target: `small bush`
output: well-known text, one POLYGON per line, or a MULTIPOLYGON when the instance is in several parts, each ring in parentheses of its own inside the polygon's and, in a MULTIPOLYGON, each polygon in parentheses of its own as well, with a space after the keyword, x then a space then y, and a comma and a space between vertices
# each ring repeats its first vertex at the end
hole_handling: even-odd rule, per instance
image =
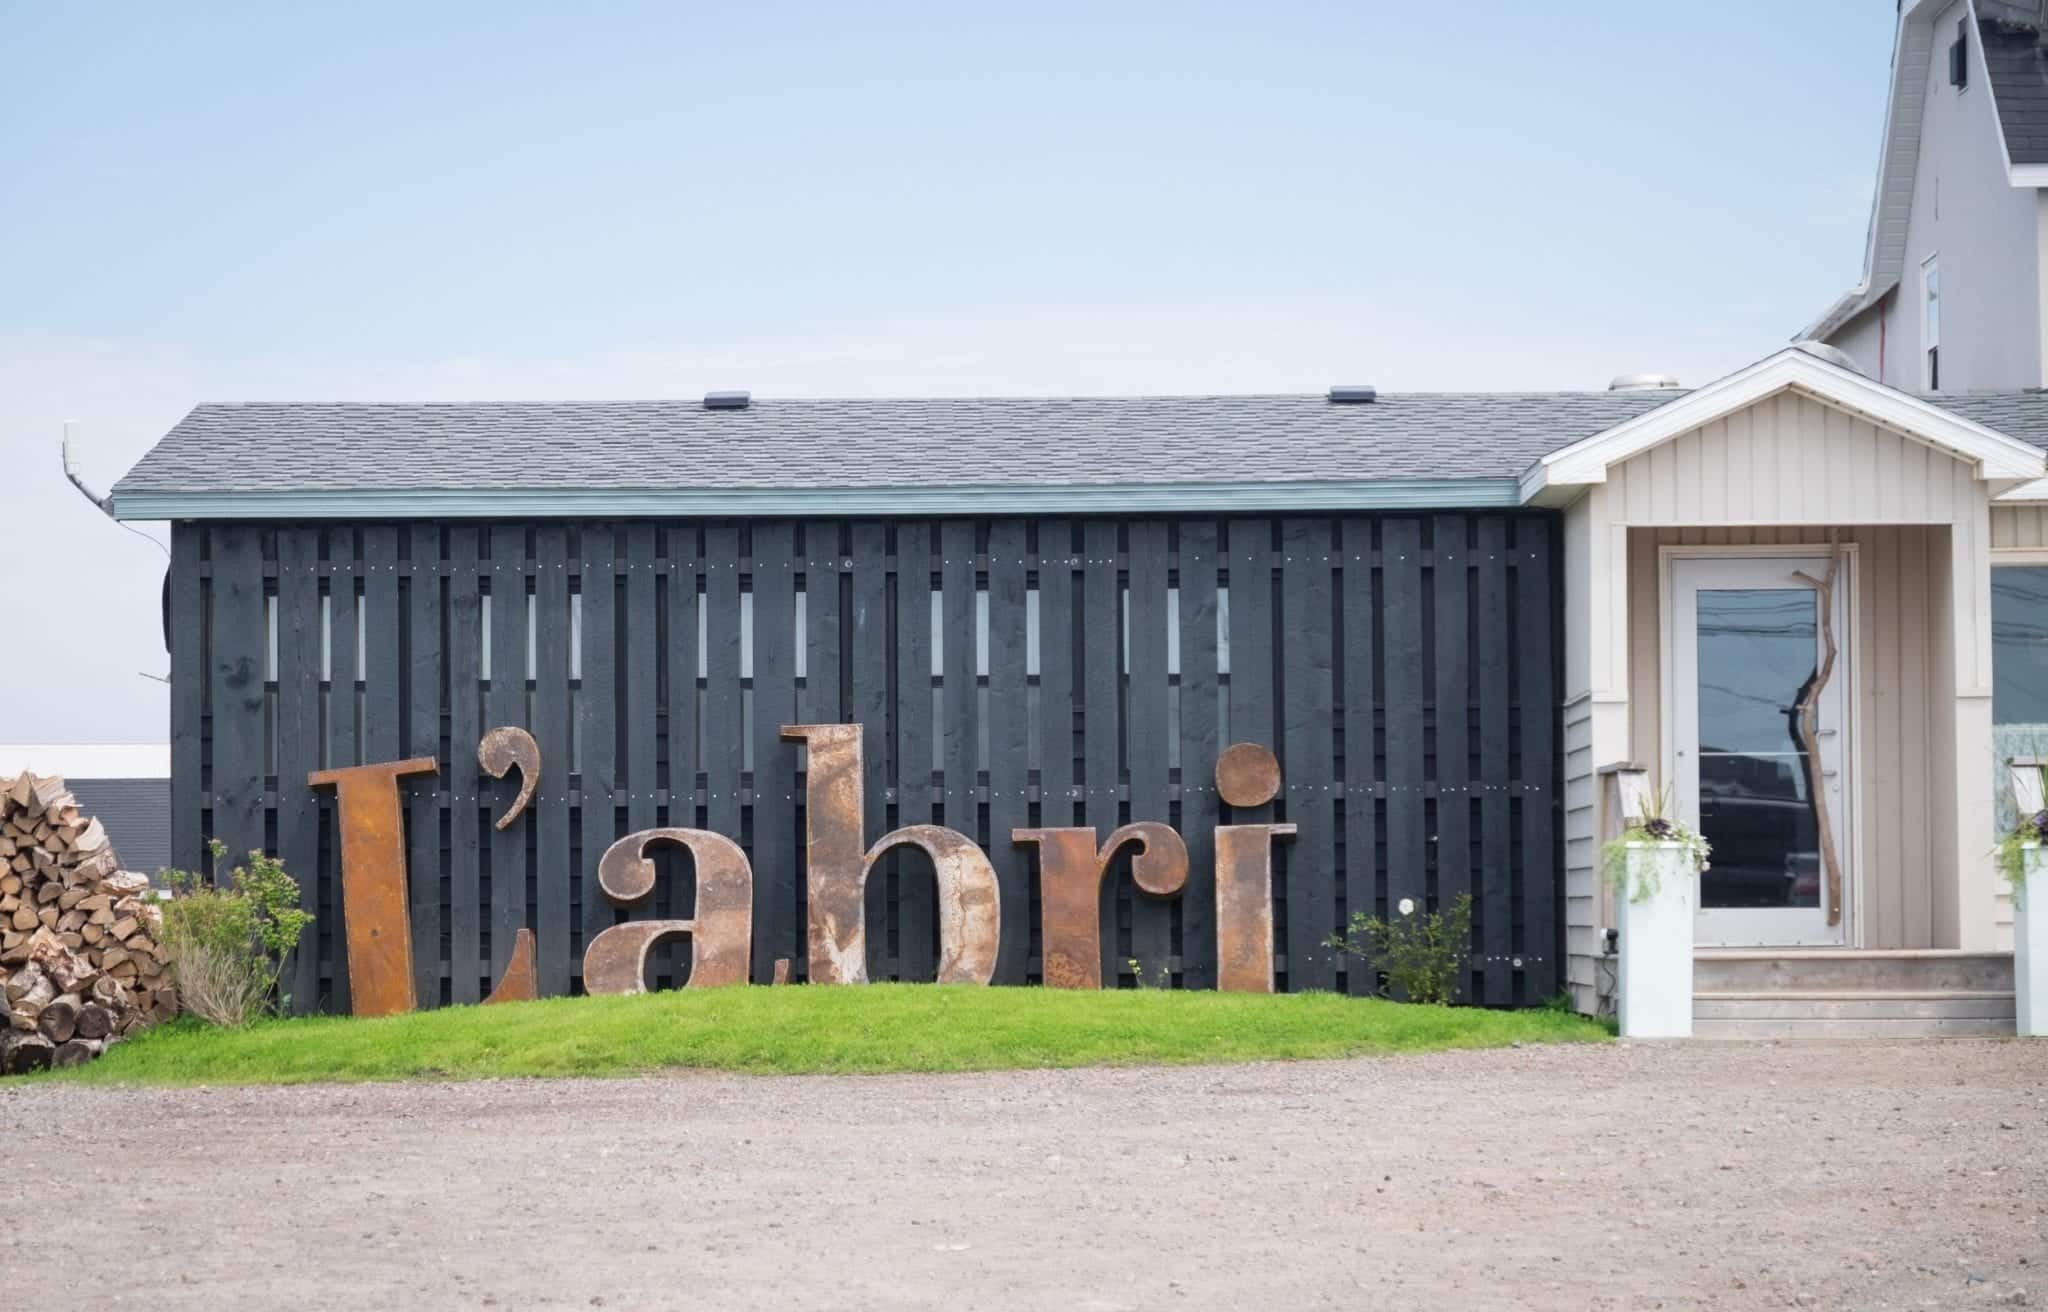
POLYGON ((312 916, 298 907, 299 889, 278 860, 255 850, 248 853, 248 864, 220 875, 225 846, 216 840, 208 846, 216 866, 212 879, 193 872, 166 871, 162 879, 175 895, 164 904, 164 942, 172 957, 171 966, 184 1009, 215 1025, 234 1028, 273 1012, 289 1001, 277 993, 283 965, 312 916))
POLYGON ((1358 912, 1353 914, 1348 932, 1327 939, 1328 946, 1361 960, 1371 969, 1387 977, 1389 989, 1416 1003, 1447 1006, 1456 999, 1466 970, 1472 919, 1472 897, 1461 893, 1446 909, 1418 916, 1412 903, 1405 898, 1396 918, 1390 921, 1358 912))

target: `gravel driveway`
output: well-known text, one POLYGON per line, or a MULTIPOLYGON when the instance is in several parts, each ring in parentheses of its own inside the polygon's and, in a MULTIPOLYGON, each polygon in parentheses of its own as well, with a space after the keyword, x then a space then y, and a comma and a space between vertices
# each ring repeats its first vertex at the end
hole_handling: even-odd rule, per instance
POLYGON ((2048 1042, 1561 1047, 1250 1067, 868 1078, 677 1078, 143 1092, 0 1085, 0 1155, 8 1175, 0 1219, 0 1292, 6 1306, 50 1310, 140 1303, 152 1308, 707 1307, 1858 1307, 2048 1306, 2048 1042))

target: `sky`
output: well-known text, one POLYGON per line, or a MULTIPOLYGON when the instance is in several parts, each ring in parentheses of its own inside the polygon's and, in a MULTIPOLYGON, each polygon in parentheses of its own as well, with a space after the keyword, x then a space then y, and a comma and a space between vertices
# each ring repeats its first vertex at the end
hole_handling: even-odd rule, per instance
POLYGON ((1684 5, 1463 3, 630 4, 66 5, 0 0, 0 633, 0 743, 162 741, 168 735, 158 547, 109 521, 62 481, 61 424, 79 421, 86 480, 102 491, 199 401, 683 398, 732 387, 771 397, 1317 392, 1338 381, 1402 390, 1598 389, 1617 373, 1652 369, 1703 383, 1778 348, 1857 279, 1879 146, 1894 13, 1890 0, 1746 0, 1684 5))

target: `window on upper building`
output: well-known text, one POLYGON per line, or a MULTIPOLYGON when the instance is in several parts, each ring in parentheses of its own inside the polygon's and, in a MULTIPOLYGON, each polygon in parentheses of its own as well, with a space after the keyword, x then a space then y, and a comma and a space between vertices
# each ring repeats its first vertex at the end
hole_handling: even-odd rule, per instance
POLYGON ((1936 257, 1930 256, 1922 265, 1922 299, 1923 389, 1930 392, 1939 391, 1941 386, 1939 363, 1940 330, 1939 277, 1936 257))
POLYGON ((1966 88, 1968 83, 1969 50, 1968 39, 1968 18, 1958 20, 1955 39, 1949 48, 1949 77, 1951 84, 1960 90, 1966 88))

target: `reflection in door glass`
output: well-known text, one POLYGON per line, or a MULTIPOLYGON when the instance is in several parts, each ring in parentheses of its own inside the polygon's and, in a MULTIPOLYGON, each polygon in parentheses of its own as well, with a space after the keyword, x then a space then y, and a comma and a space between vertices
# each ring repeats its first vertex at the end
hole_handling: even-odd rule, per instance
POLYGON ((1819 907, 1820 863, 1817 822, 1812 802, 1815 770, 1797 735, 1796 706, 1817 672, 1818 633, 1817 593, 1805 588, 1708 590, 1697 591, 1699 780, 1701 831, 1713 847, 1711 867, 1702 878, 1702 904, 1707 907, 1819 907))

